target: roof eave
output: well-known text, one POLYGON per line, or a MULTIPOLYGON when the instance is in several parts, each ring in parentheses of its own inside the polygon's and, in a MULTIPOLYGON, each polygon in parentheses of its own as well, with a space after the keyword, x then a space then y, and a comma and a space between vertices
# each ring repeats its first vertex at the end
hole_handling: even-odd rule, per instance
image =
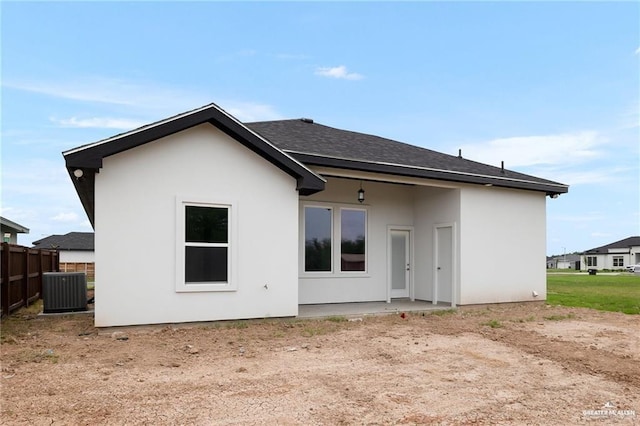
POLYGON ((6 218, 2 217, 0 221, 1 221, 2 225, 3 225, 12 229, 16 231, 16 233, 23 233, 27 234, 29 233, 29 229, 21 225, 6 218))
POLYGON ((291 151, 286 151, 307 165, 315 165, 387 174, 399 176, 414 177, 456 182, 520 189, 544 192, 551 197, 568 192, 568 186, 557 183, 546 183, 522 180, 504 177, 467 173, 452 171, 385 163, 373 162, 324 156, 316 154, 303 153, 291 151))
POLYGON ((94 191, 95 175, 102 166, 104 158, 208 122, 296 179, 298 191, 304 195, 309 195, 324 189, 325 180, 296 159, 278 148, 214 104, 210 104, 195 110, 175 116, 135 130, 100 141, 63 152, 67 169, 90 222, 94 226, 95 195, 94 191), (78 178, 73 174, 76 169, 82 170, 82 175, 78 178))

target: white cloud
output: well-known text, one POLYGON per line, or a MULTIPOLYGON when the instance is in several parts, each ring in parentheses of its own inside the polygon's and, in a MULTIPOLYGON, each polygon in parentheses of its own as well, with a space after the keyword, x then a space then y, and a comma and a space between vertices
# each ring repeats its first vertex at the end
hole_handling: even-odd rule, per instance
POLYGON ((640 102, 636 100, 622 115, 622 122, 623 120, 622 129, 632 129, 640 127, 640 102))
POLYGON ((590 234, 592 237, 603 238, 608 238, 612 236, 614 234, 609 233, 599 232, 593 232, 590 234))
POLYGON ((276 120, 284 118, 271 106, 264 104, 248 102, 237 102, 231 101, 226 103, 224 109, 239 120, 244 122, 261 121, 276 120))
POLYGON ((0 209, 0 214, 4 217, 15 222, 19 223, 27 228, 31 228, 29 224, 37 215, 32 209, 24 208, 18 208, 10 206, 2 206, 0 209))
POLYGON ((635 51, 634 53, 637 55, 640 55, 640 47, 638 47, 635 51))
POLYGON ((198 93, 183 89, 170 88, 152 84, 104 77, 75 77, 63 80, 35 81, 28 80, 14 81, 4 81, 2 85, 9 88, 31 92, 53 97, 81 102, 85 102, 137 109, 148 112, 157 112, 162 115, 156 118, 163 118, 163 115, 171 115, 203 105, 210 103, 209 98, 198 93))
POLYGON ((499 166, 501 161, 505 161, 505 168, 539 165, 564 165, 582 163, 599 157, 602 153, 595 148, 607 142, 607 140, 594 131, 582 131, 584 132, 539 136, 530 136, 503 138, 480 143, 463 145, 462 152, 464 157, 472 160, 499 166))
MULTIPOLYGON (((117 115, 130 112, 131 114, 145 119, 136 119, 124 117, 117 118, 106 116, 83 117, 73 116, 66 118, 51 117, 50 121, 62 127, 75 128, 99 128, 125 130, 130 130, 161 119, 211 103, 211 98, 207 95, 186 90, 124 80, 98 77, 99 78, 76 78, 71 82, 62 81, 36 82, 31 81, 3 83, 3 86, 59 98, 75 100, 84 105, 83 109, 91 108, 86 103, 110 105, 117 115)), ((225 101, 218 98, 217 104, 241 121, 274 120, 284 118, 272 106, 256 102, 246 102, 231 100, 225 101)), ((244 54, 253 54, 250 50, 244 54)))
POLYGON ((275 55, 276 59, 291 60, 297 60, 310 59, 309 55, 301 54, 280 53, 275 55))
POLYGON ((346 66, 341 65, 336 67, 321 67, 316 69, 315 74, 320 76, 339 79, 354 80, 359 80, 364 77, 360 74, 348 71, 346 66))
POLYGON ((69 212, 65 213, 62 212, 51 218, 52 221, 61 222, 74 222, 78 221, 79 217, 77 213, 73 212, 69 212))
POLYGON ((599 221, 604 219, 604 215, 600 212, 586 212, 586 213, 575 215, 553 215, 548 218, 555 221, 570 222, 577 223, 581 222, 582 223, 599 221))
POLYGON ((123 118, 95 117, 89 118, 82 118, 72 117, 64 119, 59 119, 51 117, 50 120, 58 125, 62 127, 79 128, 103 128, 129 130, 140 127, 149 123, 142 121, 123 118))
POLYGON ((604 170, 593 170, 591 171, 585 171, 549 173, 545 175, 550 179, 565 183, 569 185, 592 184, 610 182, 614 180, 614 179, 610 171, 604 170))

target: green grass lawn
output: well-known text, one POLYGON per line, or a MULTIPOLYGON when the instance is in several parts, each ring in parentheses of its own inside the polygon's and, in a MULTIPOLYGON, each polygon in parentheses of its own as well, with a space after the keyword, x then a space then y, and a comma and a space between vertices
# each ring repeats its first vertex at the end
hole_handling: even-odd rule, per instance
POLYGON ((547 279, 547 303, 554 305, 560 305, 576 307, 586 307, 601 310, 619 312, 630 314, 640 314, 640 276, 626 275, 562 275, 548 274, 547 279))

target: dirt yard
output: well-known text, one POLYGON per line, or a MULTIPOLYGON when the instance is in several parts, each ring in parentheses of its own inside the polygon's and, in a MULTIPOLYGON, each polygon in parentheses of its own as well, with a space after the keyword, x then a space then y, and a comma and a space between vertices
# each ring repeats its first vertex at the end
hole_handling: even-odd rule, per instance
POLYGON ((530 304, 431 313, 320 320, 269 320, 96 330, 90 316, 40 317, 24 312, 2 323, 1 423, 15 425, 59 425, 137 424, 226 425, 274 424, 284 425, 489 424, 640 424, 640 316, 530 304))

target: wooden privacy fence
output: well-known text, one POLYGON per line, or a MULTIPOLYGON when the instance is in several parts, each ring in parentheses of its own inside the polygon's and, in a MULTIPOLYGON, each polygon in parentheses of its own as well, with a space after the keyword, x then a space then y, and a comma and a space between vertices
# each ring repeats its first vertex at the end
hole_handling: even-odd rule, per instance
POLYGON ((88 281, 94 281, 95 277, 95 264, 88 262, 59 262, 59 268, 61 272, 84 272, 86 275, 88 281))
POLYGON ((42 294, 43 272, 59 272, 59 254, 55 251, 36 249, 5 243, 1 243, 1 250, 0 297, 1 316, 8 315, 21 307, 26 306, 38 300, 42 294))

